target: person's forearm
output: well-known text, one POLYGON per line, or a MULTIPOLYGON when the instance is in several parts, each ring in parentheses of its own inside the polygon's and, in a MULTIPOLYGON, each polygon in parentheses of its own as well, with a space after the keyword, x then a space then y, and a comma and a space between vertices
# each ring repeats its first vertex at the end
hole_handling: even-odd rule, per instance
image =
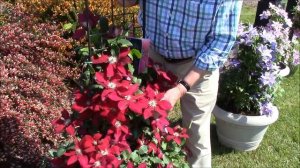
MULTIPOLYGON (((188 72, 184 78, 181 80, 185 81, 191 88, 199 79, 203 78, 204 75, 210 72, 203 70, 199 69, 194 66, 188 71, 188 72)), ((178 87, 180 91, 182 96, 188 91, 186 89, 182 84, 178 84, 177 87, 178 87)))
POLYGON ((138 0, 118 0, 118 3, 122 5, 123 5, 123 2, 125 2, 125 6, 128 7, 136 5, 137 1, 138 0))

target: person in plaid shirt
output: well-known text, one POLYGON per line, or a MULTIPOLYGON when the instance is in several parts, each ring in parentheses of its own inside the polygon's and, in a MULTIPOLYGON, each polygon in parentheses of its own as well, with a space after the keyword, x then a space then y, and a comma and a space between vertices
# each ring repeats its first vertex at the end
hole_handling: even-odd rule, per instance
MULTIPOLYGON (((165 95, 164 99, 169 101, 173 107, 180 98, 183 123, 184 127, 188 128, 188 133, 190 137, 187 142, 187 146, 191 154, 188 158, 189 165, 194 168, 202 168, 211 167, 210 121, 212 111, 215 105, 217 96, 219 76, 219 68, 224 64, 231 49, 235 42, 237 33, 239 20, 242 4, 242 0, 146 0, 144 4, 142 0, 125 0, 125 6, 140 5, 139 22, 142 23, 143 13, 145 13, 145 36, 151 40, 151 47, 149 55, 153 60, 162 64, 165 69, 171 71, 180 78, 177 86, 167 91, 165 95), (141 12, 144 7, 146 12, 141 12)), ((123 0, 118 0, 120 4, 123 4, 123 0)))

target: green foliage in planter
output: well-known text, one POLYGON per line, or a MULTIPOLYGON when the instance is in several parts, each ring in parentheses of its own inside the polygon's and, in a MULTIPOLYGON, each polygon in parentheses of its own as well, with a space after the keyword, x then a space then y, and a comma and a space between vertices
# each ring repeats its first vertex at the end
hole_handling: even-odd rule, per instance
POLYGON ((297 58, 297 52, 295 49, 297 42, 294 37, 291 41, 289 37, 292 23, 284 10, 274 5, 270 4, 270 10, 264 12, 260 15, 261 19, 269 19, 269 23, 265 27, 254 28, 250 25, 245 25, 241 24, 236 47, 237 52, 233 56, 229 58, 228 64, 224 68, 221 74, 217 104, 226 110, 236 113, 241 113, 247 115, 272 115, 272 111, 277 110, 276 106, 272 104, 276 95, 280 95, 282 93, 282 89, 280 89, 280 82, 282 78, 280 75, 280 68, 282 64, 288 65, 291 64, 295 65, 299 63, 299 54, 297 58))

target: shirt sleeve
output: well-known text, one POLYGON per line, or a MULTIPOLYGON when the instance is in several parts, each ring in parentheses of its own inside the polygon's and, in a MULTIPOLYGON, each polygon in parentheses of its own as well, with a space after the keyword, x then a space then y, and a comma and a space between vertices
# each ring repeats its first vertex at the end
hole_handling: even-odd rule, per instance
POLYGON ((237 33, 240 16, 242 5, 242 0, 225 0, 222 2, 217 10, 211 29, 210 33, 207 35, 206 42, 197 53, 196 56, 195 63, 194 63, 197 68, 208 71, 213 71, 217 69, 224 64, 231 49, 235 42, 237 33))

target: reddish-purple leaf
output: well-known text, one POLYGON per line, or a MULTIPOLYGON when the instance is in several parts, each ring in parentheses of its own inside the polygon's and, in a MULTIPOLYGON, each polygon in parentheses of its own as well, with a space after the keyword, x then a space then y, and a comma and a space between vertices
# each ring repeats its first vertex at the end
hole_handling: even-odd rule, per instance
POLYGON ((79 40, 85 36, 86 32, 84 29, 80 28, 76 30, 72 37, 73 39, 78 40, 79 40))

